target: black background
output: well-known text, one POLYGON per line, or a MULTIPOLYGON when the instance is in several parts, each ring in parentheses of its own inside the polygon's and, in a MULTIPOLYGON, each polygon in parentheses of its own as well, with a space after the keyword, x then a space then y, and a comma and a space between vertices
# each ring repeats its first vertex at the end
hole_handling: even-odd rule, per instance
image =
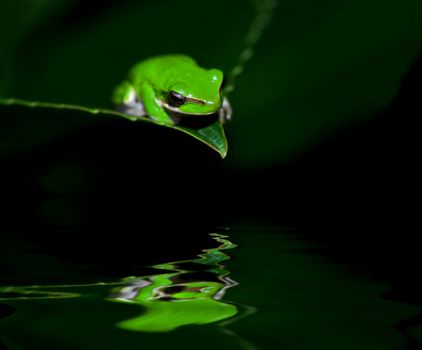
MULTIPOLYGON (((206 147, 177 132, 148 125, 138 125, 119 120, 69 131, 61 138, 27 152, 0 159, 1 223, 2 232, 33 240, 47 253, 56 254, 68 260, 91 264, 116 275, 134 265, 138 266, 165 259, 176 259, 202 247, 208 231, 242 222, 259 222, 303 228, 310 240, 327 243, 326 254, 335 259, 363 264, 374 277, 391 284, 390 298, 420 305, 422 292, 419 282, 421 259, 419 240, 420 232, 420 135, 422 63, 421 58, 412 65, 393 101, 368 122, 346 127, 306 153, 286 163, 256 170, 243 170, 225 166, 224 161, 206 147), (65 162, 72 169, 83 169, 81 180, 64 180, 56 185, 43 186, 40 179, 60 162, 65 162), (183 247, 176 252, 173 248, 182 237, 196 237, 184 240, 183 247), (139 254, 139 246, 148 247, 139 254)), ((90 2, 90 6, 83 4, 68 15, 63 25, 88 20, 99 3, 90 2)), ((10 116, 26 113, 23 107, 3 107, 0 113, 10 116)), ((32 116, 53 114, 47 110, 34 110, 32 116)), ((13 277, 2 275, 3 283, 13 284, 13 277)), ((62 116, 72 116, 74 112, 63 112, 62 116)))

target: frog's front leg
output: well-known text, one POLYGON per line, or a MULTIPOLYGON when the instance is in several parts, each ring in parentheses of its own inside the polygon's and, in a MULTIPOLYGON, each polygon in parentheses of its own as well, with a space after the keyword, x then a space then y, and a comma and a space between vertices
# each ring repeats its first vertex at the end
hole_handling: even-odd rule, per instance
POLYGON ((220 122, 224 124, 226 121, 230 121, 232 118, 232 108, 227 98, 225 97, 224 96, 222 105, 219 111, 219 116, 220 122))
POLYGON ((148 82, 142 82, 140 88, 140 90, 146 112, 148 116, 160 123, 174 125, 175 123, 162 107, 161 107, 157 101, 157 97, 156 92, 153 86, 148 82))
POLYGON ((114 90, 112 99, 115 106, 116 106, 116 110, 129 115, 140 117, 146 116, 146 112, 143 105, 142 101, 137 97, 136 91, 131 83, 127 81, 124 81, 114 90))

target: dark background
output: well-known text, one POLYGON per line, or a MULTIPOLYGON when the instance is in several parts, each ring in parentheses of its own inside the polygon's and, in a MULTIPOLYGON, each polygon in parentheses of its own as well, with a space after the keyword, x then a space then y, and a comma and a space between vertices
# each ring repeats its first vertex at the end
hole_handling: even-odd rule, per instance
MULTIPOLYGON (((224 161, 210 149, 184 134, 152 125, 94 117, 76 112, 0 106, 0 153, 1 229, 7 243, 12 236, 31 240, 46 253, 118 274, 128 268, 166 259, 176 259, 202 247, 208 231, 238 223, 267 223, 300 227, 311 240, 328 244, 326 254, 342 261, 351 261, 364 265, 374 277, 391 284, 390 298, 420 305, 422 292, 417 280, 421 267, 419 205, 421 176, 419 167, 422 61, 419 55, 422 39, 420 7, 419 1, 378 1, 354 2, 325 1, 318 4, 309 1, 280 3, 273 21, 240 78, 231 98, 235 113, 233 122, 226 127, 230 154, 224 161), (182 248, 175 249, 183 236, 182 248)), ((2 95, 43 101, 64 102, 107 107, 110 92, 136 60, 163 52, 184 52, 193 56, 205 67, 217 66, 227 71, 233 66, 255 11, 248 2, 216 2, 198 6, 194 1, 178 2, 94 1, 66 2, 52 6, 45 0, 30 19, 22 17, 17 44, 10 44, 12 35, 5 36, 12 61, 2 95)), ((2 284, 14 284, 21 269, 15 266, 15 273, 2 273, 2 284)), ((31 278, 38 279, 35 266, 31 278)), ((50 280, 61 280, 53 272, 50 280)))

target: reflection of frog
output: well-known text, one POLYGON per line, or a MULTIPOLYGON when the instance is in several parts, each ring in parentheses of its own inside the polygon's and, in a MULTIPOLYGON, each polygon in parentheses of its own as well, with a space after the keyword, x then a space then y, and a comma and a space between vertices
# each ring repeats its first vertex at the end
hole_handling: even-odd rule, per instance
POLYGON ((231 304, 225 303, 219 300, 223 294, 221 292, 225 286, 223 283, 215 282, 203 281, 180 283, 176 284, 171 281, 175 274, 159 274, 146 279, 138 280, 131 286, 122 288, 115 297, 117 300, 135 303, 146 308, 145 313, 138 317, 120 322, 117 326, 129 330, 152 332, 167 332, 184 325, 199 324, 206 324, 223 320, 235 316, 238 312, 237 307, 231 304))
POLYGON ((130 278, 127 286, 116 288, 111 300, 133 303, 145 307, 145 312, 138 317, 120 322, 118 326, 124 329, 151 332, 167 332, 184 325, 205 324, 225 320, 238 314, 238 308, 234 305, 221 301, 226 289, 238 284, 228 277, 229 272, 224 269, 220 262, 230 258, 220 250, 229 249, 236 246, 219 235, 213 235, 215 240, 223 244, 219 248, 206 250, 198 259, 170 263, 153 266, 159 269, 177 272, 162 273, 142 278, 130 278))
POLYGON ((122 112, 136 116, 149 116, 158 122, 165 124, 174 124, 178 117, 189 116, 197 117, 218 113, 222 122, 230 119, 232 113, 228 99, 222 96, 223 73, 217 69, 206 70, 198 66, 194 60, 187 56, 181 55, 165 55, 151 58, 136 64, 130 72, 129 77, 116 88, 113 95, 113 102, 122 112))

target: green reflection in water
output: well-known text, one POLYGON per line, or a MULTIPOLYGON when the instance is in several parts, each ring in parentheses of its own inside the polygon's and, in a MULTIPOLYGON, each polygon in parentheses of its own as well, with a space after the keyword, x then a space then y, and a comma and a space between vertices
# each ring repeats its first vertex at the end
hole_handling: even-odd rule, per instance
POLYGON ((4 287, 0 287, 0 301, 26 300, 49 299, 65 299, 82 297, 84 293, 80 291, 80 288, 120 285, 125 282, 116 282, 108 283, 98 282, 90 284, 48 285, 39 285, 15 287, 11 286, 4 287), (75 290, 71 292, 61 292, 56 289, 66 289, 66 288, 75 290), (54 291, 49 291, 50 288, 54 291))
POLYGON ((252 307, 243 307, 240 315, 238 306, 221 300, 227 289, 238 284, 229 277, 229 273, 221 263, 231 258, 222 251, 237 247, 226 236, 214 233, 209 235, 220 244, 216 248, 206 249, 195 259, 165 263, 151 266, 161 272, 156 274, 140 277, 128 277, 118 282, 71 285, 54 285, 14 287, 0 287, 0 299, 5 301, 22 300, 83 298, 91 293, 86 293, 86 288, 106 288, 112 286, 113 290, 108 289, 103 296, 98 297, 109 301, 135 305, 142 308, 143 312, 137 317, 118 322, 116 327, 128 330, 150 332, 167 332, 186 325, 201 325, 226 320, 225 325, 254 311, 252 307))
POLYGON ((220 244, 217 248, 207 249, 197 259, 165 263, 152 266, 164 272, 143 278, 129 279, 130 285, 123 287, 115 288, 112 300, 127 303, 133 303, 145 308, 144 313, 137 317, 118 323, 118 327, 129 330, 152 332, 167 332, 184 325, 205 324, 225 320, 238 314, 238 309, 235 305, 221 301, 226 289, 238 284, 228 277, 229 273, 220 263, 230 258, 223 251, 237 246, 226 239, 228 237, 218 234, 210 235, 220 244))

